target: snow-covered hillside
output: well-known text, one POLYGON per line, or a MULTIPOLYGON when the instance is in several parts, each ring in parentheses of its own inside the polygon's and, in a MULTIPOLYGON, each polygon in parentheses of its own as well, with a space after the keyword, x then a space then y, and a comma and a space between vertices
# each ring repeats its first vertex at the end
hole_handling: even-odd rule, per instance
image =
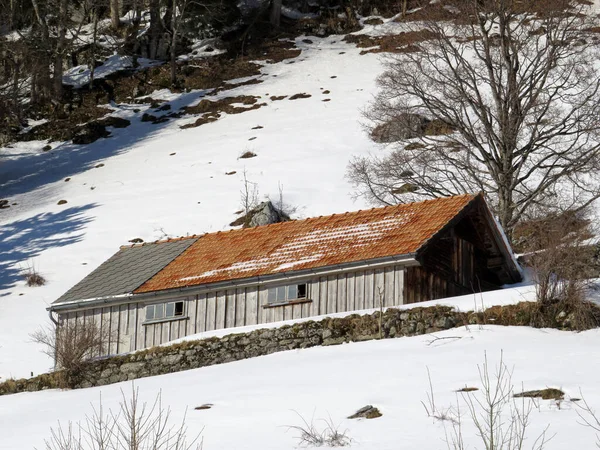
MULTIPOLYGON (((142 400, 151 402, 161 389, 164 404, 170 406, 173 420, 178 422, 186 412, 190 435, 203 430, 204 450, 291 450, 298 447, 297 432, 289 429, 288 425, 301 425, 299 414, 309 420, 313 415, 318 428, 325 426, 321 419, 330 419, 352 439, 351 448, 378 450, 414 449, 437 450, 446 448, 442 424, 427 417, 420 401, 426 401, 428 389, 427 368, 431 373, 436 404, 440 410, 456 402, 458 388, 480 387, 477 365, 482 363, 486 351, 491 369, 495 367, 503 350, 505 363, 511 368, 516 392, 549 387, 560 388, 565 392, 565 401, 540 400, 530 415, 531 423, 525 448, 529 448, 536 436, 548 425, 548 436, 556 435, 547 445, 546 450, 595 449, 593 431, 580 425, 571 397, 584 397, 593 408, 600 409, 600 386, 595 378, 600 370, 599 331, 595 330, 579 333, 507 327, 484 326, 457 329, 437 334, 437 342, 432 335, 290 351, 252 359, 135 381, 142 400), (371 420, 349 420, 345 418, 367 404, 378 406, 384 416, 371 420), (206 402, 214 405, 210 410, 193 410, 206 402)), ((43 448, 43 441, 58 422, 78 421, 91 412, 101 396, 105 410, 117 408, 122 390, 129 392, 132 384, 122 383, 98 388, 18 394, 0 397, 0 450, 43 448)), ((476 432, 465 417, 464 435, 469 448, 483 448, 476 440, 476 432)))
MULTIPOLYGON (((19 377, 46 371, 52 364, 29 339, 29 333, 48 320, 45 307, 134 237, 146 240, 227 229, 240 207, 243 171, 247 171, 247 179, 258 184, 259 196, 278 198, 278 183, 283 186, 284 201, 298 207, 297 217, 314 216, 363 208, 368 205, 351 199, 351 187, 344 178, 347 163, 353 155, 376 151, 360 124, 360 110, 370 100, 375 88, 374 80, 381 70, 378 56, 373 54, 359 56, 359 48, 341 41, 341 35, 322 39, 310 37, 311 44, 297 38, 297 47, 303 51, 299 57, 264 66, 259 83, 221 92, 209 99, 242 95, 256 95, 267 105, 256 110, 223 117, 216 122, 184 130, 179 126, 196 120, 190 117, 155 125, 139 121, 147 106, 137 113, 133 111, 138 105, 116 106, 114 114, 132 120, 128 128, 111 130, 114 136, 85 146, 54 143, 52 151, 41 151, 46 142, 20 143, 1 151, 6 155, 0 162, 0 196, 18 204, 0 212, 0 378, 19 377), (32 265, 48 280, 44 287, 26 287, 20 271, 32 265), (311 98, 271 101, 270 96, 294 95, 298 93, 310 94, 311 98), (253 159, 238 159, 247 149, 257 154, 253 159), (59 200, 66 200, 67 204, 57 205, 59 200)), ((180 95, 158 92, 153 97, 169 100, 174 112, 184 105, 197 103, 204 93, 198 91, 180 95)))

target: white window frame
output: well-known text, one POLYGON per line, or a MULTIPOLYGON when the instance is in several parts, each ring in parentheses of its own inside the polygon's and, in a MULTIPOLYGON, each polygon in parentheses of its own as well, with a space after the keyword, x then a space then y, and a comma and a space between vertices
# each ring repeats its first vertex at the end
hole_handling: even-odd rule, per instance
POLYGON ((267 292, 267 306, 285 304, 308 299, 308 284, 306 283, 298 283, 279 285, 268 287, 267 292), (304 286, 304 296, 300 297, 297 295, 300 290, 300 286, 304 286), (295 291, 296 293, 295 297, 291 298, 290 295, 290 288, 294 288, 292 292, 295 291))
POLYGON ((144 323, 151 323, 167 321, 178 320, 186 317, 186 300, 175 300, 167 302, 156 303, 145 305, 144 312, 145 318, 144 323), (181 304, 181 310, 179 314, 177 314, 178 309, 176 304, 181 304), (167 311, 172 308, 173 313, 167 316, 167 311), (157 317, 157 310, 160 308, 160 317, 157 317), (148 313, 152 311, 151 315, 148 313))

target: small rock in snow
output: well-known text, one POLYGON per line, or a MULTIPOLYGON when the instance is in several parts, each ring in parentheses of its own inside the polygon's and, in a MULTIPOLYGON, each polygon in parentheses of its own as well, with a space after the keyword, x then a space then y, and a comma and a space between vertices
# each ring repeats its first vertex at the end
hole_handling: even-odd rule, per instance
POLYGON ((362 418, 371 419, 381 417, 382 415, 378 408, 371 405, 368 405, 362 408, 361 408, 354 414, 348 417, 348 419, 355 419, 362 418))

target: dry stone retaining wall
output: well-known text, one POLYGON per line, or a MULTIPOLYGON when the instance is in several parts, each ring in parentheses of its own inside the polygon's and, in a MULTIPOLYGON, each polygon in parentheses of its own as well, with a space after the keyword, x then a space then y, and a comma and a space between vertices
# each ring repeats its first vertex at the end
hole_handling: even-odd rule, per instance
MULTIPOLYGON (((94 360, 88 364, 83 378, 72 384, 76 388, 98 386, 145 377, 170 373, 256 357, 282 351, 378 339, 380 335, 380 323, 379 312, 365 315, 354 314, 339 318, 326 318, 319 321, 308 321, 279 327, 229 335, 220 338, 214 337, 147 349, 129 354, 94 360)), ((389 308, 385 311, 381 320, 381 334, 383 338, 391 338, 424 334, 445 330, 468 324, 489 323, 500 325, 532 325, 533 312, 538 311, 533 303, 521 303, 517 305, 493 307, 483 312, 473 313, 458 312, 449 307, 440 306, 428 307, 418 307, 406 310, 389 308)), ((60 387, 60 371, 28 379, 10 380, 0 383, 0 395, 11 393, 60 387)), ((543 325, 570 330, 569 314, 557 315, 553 322, 543 325)))

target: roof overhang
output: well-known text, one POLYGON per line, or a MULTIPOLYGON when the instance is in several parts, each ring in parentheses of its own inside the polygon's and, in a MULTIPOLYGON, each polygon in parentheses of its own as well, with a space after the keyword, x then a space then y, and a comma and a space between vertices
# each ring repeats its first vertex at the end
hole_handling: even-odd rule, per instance
POLYGON ((516 259, 504 232, 501 226, 494 216, 486 202, 482 193, 479 193, 451 220, 417 250, 417 257, 427 246, 432 241, 436 239, 455 226, 475 207, 481 207, 482 214, 492 234, 492 237, 498 249, 504 260, 508 274, 512 283, 517 283, 523 280, 523 276, 522 271, 516 259))
POLYGON ((188 295, 192 293, 197 294, 205 292, 223 289, 240 288, 273 283, 285 280, 292 281, 314 276, 324 276, 332 274, 345 273, 360 270, 374 269, 395 264, 406 266, 412 266, 419 265, 414 252, 409 254, 392 256, 370 260, 360 261, 303 270, 282 272, 249 278, 239 278, 230 280, 158 291, 139 293, 129 293, 120 295, 94 298, 51 305, 47 310, 54 312, 86 309, 108 305, 124 304, 139 301, 158 300, 162 298, 171 298, 175 295, 188 295))

